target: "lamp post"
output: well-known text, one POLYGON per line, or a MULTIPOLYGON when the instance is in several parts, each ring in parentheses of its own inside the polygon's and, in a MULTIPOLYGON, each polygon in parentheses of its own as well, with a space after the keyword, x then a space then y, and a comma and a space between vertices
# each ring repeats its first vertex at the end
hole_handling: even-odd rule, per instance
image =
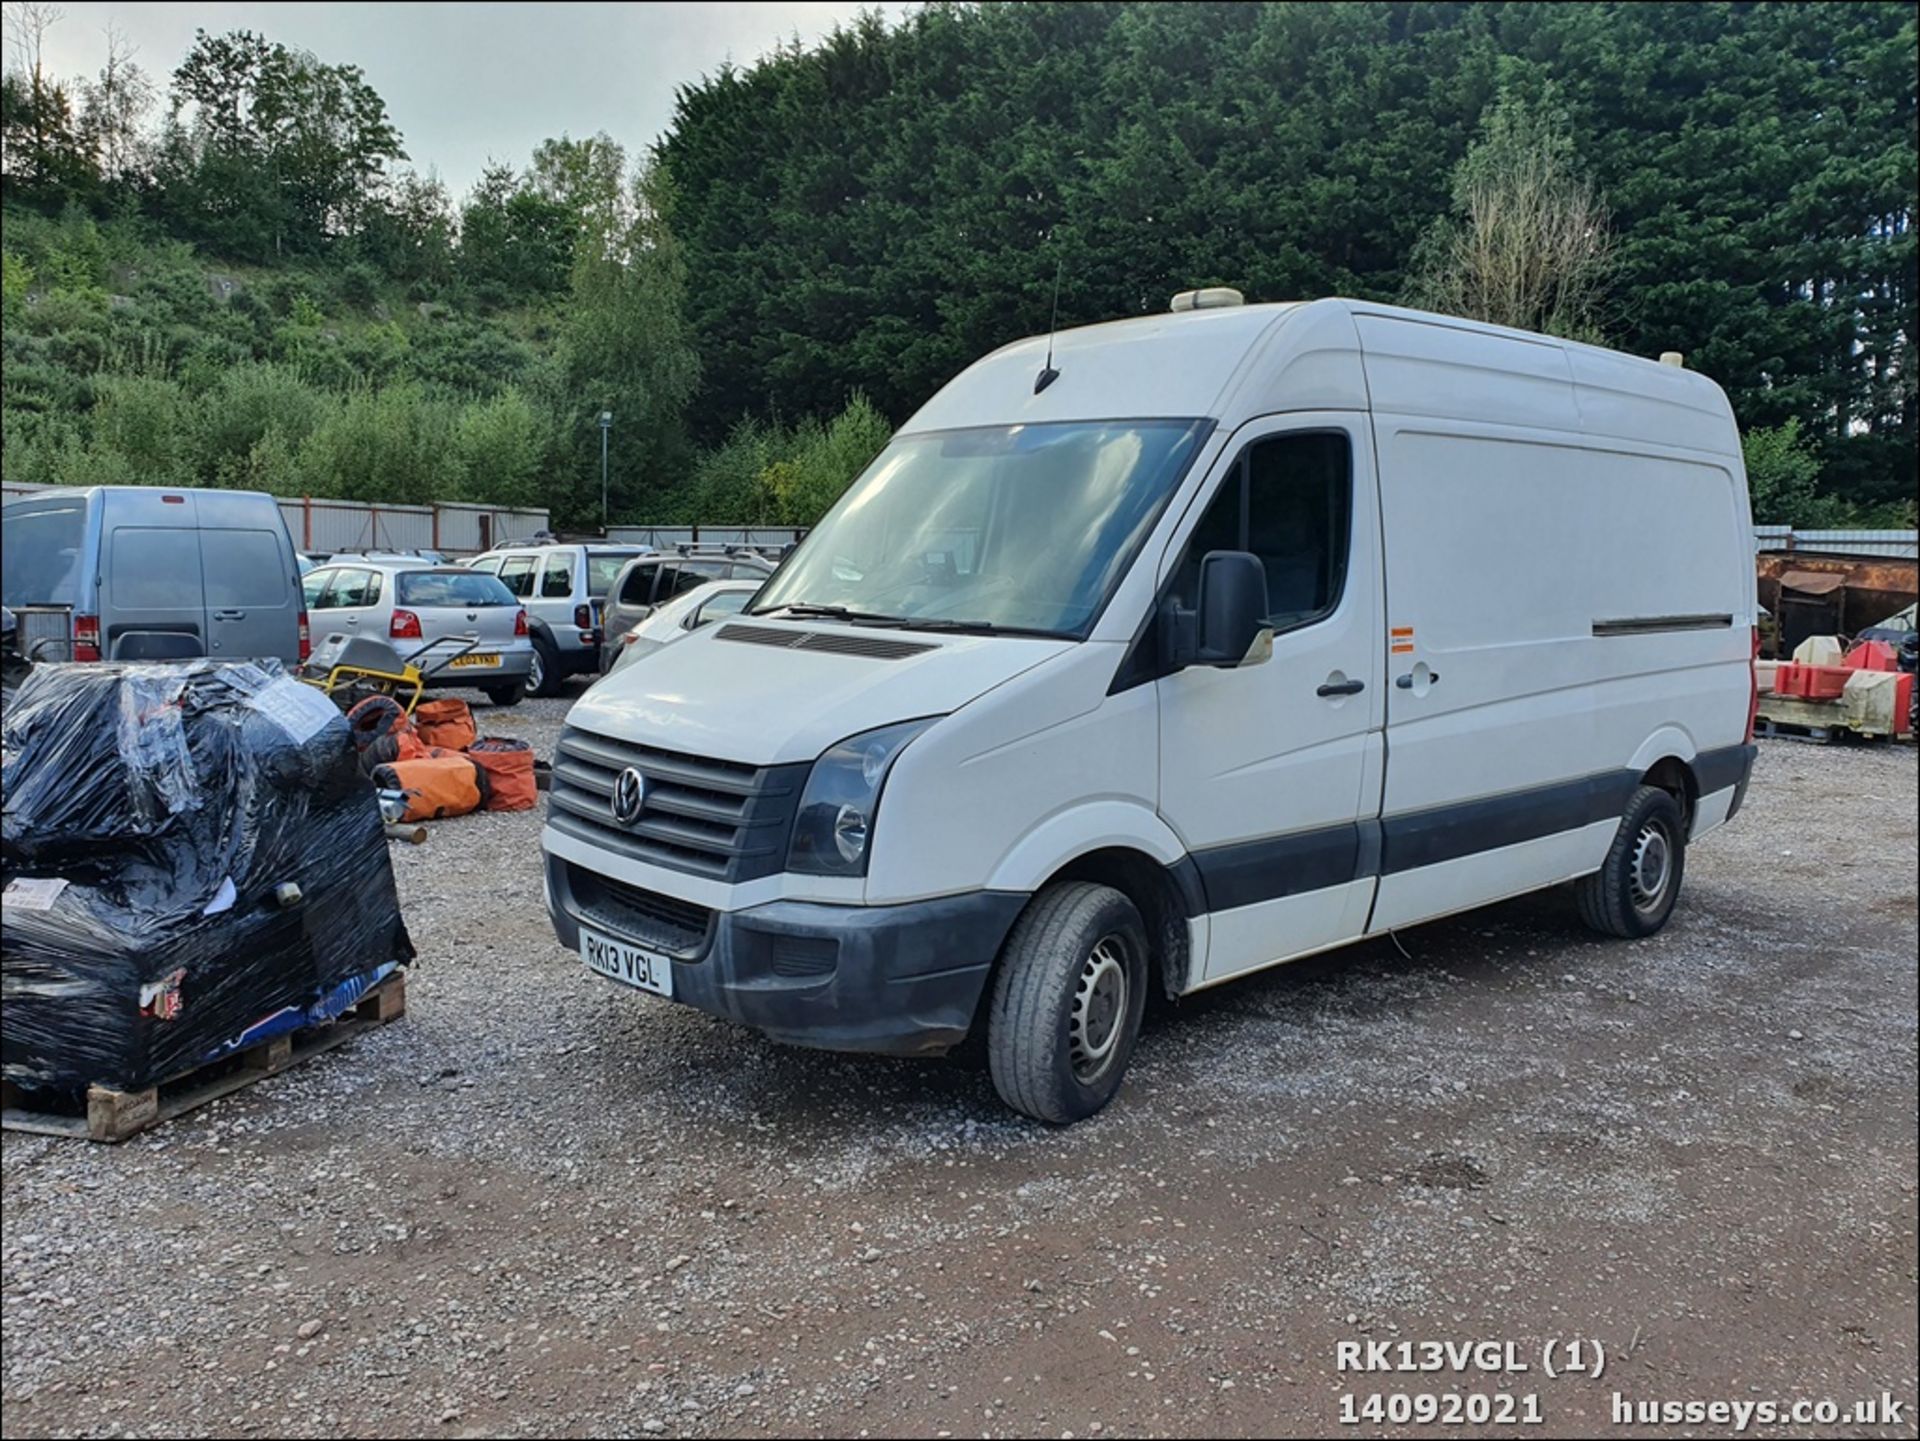
POLYGON ((608 479, 608 439, 613 418, 611 410, 601 410, 598 419, 601 441, 602 498, 602 528, 604 534, 609 524, 608 479))

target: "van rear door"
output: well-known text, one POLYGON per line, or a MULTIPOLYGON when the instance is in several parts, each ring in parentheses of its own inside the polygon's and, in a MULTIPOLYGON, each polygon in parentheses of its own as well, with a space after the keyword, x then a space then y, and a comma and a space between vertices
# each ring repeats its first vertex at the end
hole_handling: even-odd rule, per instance
POLYGON ((298 611, 297 569, 287 537, 264 528, 212 527, 202 530, 201 551, 208 622, 209 654, 224 659, 276 657, 292 665, 298 659, 298 611))
POLYGON ((196 499, 193 491, 109 490, 103 496, 99 599, 102 655, 108 659, 207 654, 207 622, 196 499))
POLYGON ((198 493, 202 567, 208 623, 209 654, 222 659, 278 658, 291 665, 298 661, 298 615, 301 605, 298 567, 284 521, 275 502, 265 495, 210 491, 198 493))

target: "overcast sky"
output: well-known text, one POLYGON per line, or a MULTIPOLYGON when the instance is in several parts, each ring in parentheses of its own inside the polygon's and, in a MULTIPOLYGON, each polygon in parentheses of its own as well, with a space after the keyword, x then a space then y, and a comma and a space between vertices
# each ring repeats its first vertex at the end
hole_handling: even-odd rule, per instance
POLYGON ((814 3, 650 3, 616 4, 401 3, 265 4, 60 3, 63 17, 47 36, 47 66, 60 78, 94 74, 105 55, 105 26, 114 21, 137 49, 137 61, 162 88, 201 27, 212 33, 248 28, 332 63, 356 63, 386 102, 415 168, 436 170, 458 200, 491 157, 522 166, 539 140, 566 132, 578 137, 603 130, 635 151, 658 136, 671 119, 674 89, 730 60, 742 65, 793 35, 810 42, 865 8, 879 8, 897 20, 904 4, 814 3))

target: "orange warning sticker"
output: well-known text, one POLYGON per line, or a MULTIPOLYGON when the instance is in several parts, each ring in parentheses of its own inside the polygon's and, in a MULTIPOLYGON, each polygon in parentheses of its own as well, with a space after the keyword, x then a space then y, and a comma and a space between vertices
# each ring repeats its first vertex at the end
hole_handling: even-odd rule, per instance
POLYGON ((1413 653, 1416 648, 1413 644, 1407 643, 1395 643, 1390 648, 1390 653, 1396 655, 1413 653))
POLYGON ((1415 650, 1414 638, 1416 630, 1411 626, 1390 626, 1390 653, 1395 655, 1411 653, 1415 650))

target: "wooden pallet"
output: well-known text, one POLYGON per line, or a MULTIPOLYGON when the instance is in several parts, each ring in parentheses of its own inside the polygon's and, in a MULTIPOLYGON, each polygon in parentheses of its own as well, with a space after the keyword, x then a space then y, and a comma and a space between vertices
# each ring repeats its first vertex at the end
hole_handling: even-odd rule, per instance
POLYGON ((1817 726, 1760 716, 1755 719, 1755 738, 1811 741, 1817 743, 1825 743, 1839 738, 1844 728, 1837 726, 1817 726))
POLYGON ((405 972, 394 972, 371 989, 357 1002, 333 1021, 278 1035, 253 1047, 221 1056, 144 1090, 124 1091, 96 1085, 85 1090, 85 1116, 33 1110, 22 1104, 26 1096, 11 1082, 5 1083, 0 1129, 117 1143, 331 1049, 364 1032, 398 1019, 405 1014, 405 972))

